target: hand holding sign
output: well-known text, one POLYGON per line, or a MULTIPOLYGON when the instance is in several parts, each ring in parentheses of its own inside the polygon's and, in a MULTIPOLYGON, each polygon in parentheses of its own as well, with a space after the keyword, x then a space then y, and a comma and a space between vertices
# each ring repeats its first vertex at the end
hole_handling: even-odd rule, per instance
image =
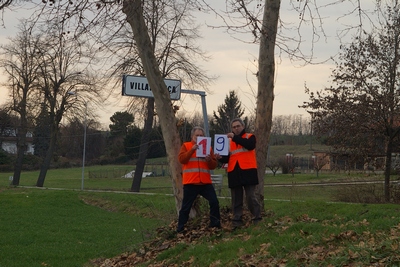
POLYGON ((229 154, 229 140, 227 136, 228 135, 220 134, 216 134, 214 137, 214 153, 223 156, 225 156, 229 154))
POLYGON ((205 157, 210 154, 211 144, 211 138, 209 137, 197 137, 197 142, 198 148, 196 151, 196 157, 205 157))
MULTIPOLYGON (((216 134, 214 137, 214 153, 223 156, 225 156, 229 154, 229 140, 226 134, 216 134)), ((211 138, 209 137, 197 137, 197 142, 198 148, 196 151, 196 157, 205 157, 210 154, 211 144, 211 138)))

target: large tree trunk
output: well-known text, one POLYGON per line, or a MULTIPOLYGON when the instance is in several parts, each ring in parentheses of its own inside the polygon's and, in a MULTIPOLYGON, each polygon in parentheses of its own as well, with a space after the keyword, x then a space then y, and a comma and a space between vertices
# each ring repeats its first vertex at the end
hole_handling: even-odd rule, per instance
POLYGON ((274 95, 274 85, 275 67, 274 52, 280 6, 280 0, 265 0, 263 22, 260 39, 259 58, 258 81, 258 87, 256 113, 255 129, 255 133, 257 140, 256 153, 258 168, 258 173, 259 183, 257 193, 260 202, 263 208, 264 206, 264 178, 267 161, 267 153, 272 121, 272 115, 274 95))
POLYGON ((145 166, 149 146, 150 134, 152 128, 152 124, 154 116, 154 98, 149 98, 147 102, 147 112, 145 122, 141 139, 141 142, 139 150, 139 155, 138 159, 136 163, 135 171, 131 188, 131 192, 139 192, 141 184, 143 171, 145 166))
POLYGON ((390 201, 390 196, 391 198, 390 189, 390 182, 391 164, 392 152, 393 142, 391 138, 390 138, 388 142, 386 142, 386 158, 384 176, 385 176, 384 181, 384 190, 385 200, 388 204, 390 201))
POLYGON ((152 50, 153 45, 151 43, 143 16, 143 12, 141 0, 124 0, 123 5, 123 11, 127 17, 127 21, 130 25, 132 29, 140 57, 142 61, 145 72, 152 91, 154 95, 155 105, 160 122, 168 158, 168 160, 172 177, 172 181, 177 211, 178 212, 181 206, 183 193, 182 188, 181 165, 177 159, 181 144, 181 143, 176 123, 175 115, 172 106, 168 90, 165 84, 161 73, 158 67, 157 61, 152 50))
POLYGON ((46 153, 46 155, 42 163, 36 185, 38 187, 43 187, 44 185, 45 178, 47 174, 47 172, 50 167, 51 161, 53 157, 53 152, 54 154, 58 133, 58 126, 56 126, 52 125, 51 129, 50 138, 50 142, 49 147, 46 153))
POLYGON ((16 161, 14 167, 14 171, 13 176, 12 185, 17 186, 19 185, 22 168, 24 155, 27 149, 26 136, 27 131, 26 130, 26 123, 22 123, 22 115, 21 118, 21 126, 19 129, 17 135, 16 133, 17 139, 17 156, 16 161))
POLYGON ((22 98, 15 110, 20 114, 20 124, 18 128, 16 133, 17 141, 17 156, 16 161, 14 167, 14 171, 13 176, 12 185, 17 186, 19 185, 23 162, 24 155, 27 149, 27 143, 26 139, 28 122, 27 121, 27 113, 26 109, 27 95, 27 90, 22 90, 22 98))

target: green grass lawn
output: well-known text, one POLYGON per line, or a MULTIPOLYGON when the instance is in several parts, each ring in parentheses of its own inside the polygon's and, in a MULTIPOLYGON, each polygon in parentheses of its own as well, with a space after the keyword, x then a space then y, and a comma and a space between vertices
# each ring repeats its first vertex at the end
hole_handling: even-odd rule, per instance
POLYGON ((54 190, 26 189, 22 188, 12 189, 2 188, 0 194, 1 211, 0 222, 1 229, 0 248, 0 267, 25 266, 83 266, 88 260, 103 257, 111 257, 128 250, 149 239, 156 227, 169 223, 172 218, 164 215, 159 216, 154 208, 162 204, 164 209, 173 211, 174 203, 172 197, 162 196, 153 196, 151 200, 142 195, 106 193, 102 193, 100 202, 96 193, 72 191, 54 190), (109 204, 113 202, 119 205, 109 204))
MULTIPOLYGON (((158 266, 200 266, 353 266, 399 266, 400 259, 398 255, 400 231, 400 222, 399 209, 397 205, 390 205, 330 203, 318 201, 265 201, 265 214, 263 220, 256 226, 250 226, 231 232, 223 231, 210 236, 205 235, 197 240, 195 238, 198 232, 189 233, 187 239, 178 239, 175 245, 159 254, 156 259, 150 262, 158 266), (188 238, 194 238, 193 242, 187 242, 188 238)), ((148 262, 139 266, 149 266, 148 262)))
MULTIPOLYGON (((383 179, 379 176, 321 174, 318 178, 314 174, 267 175, 264 180, 265 213, 263 221, 258 226, 250 226, 233 232, 224 231, 210 237, 205 235, 193 243, 176 240, 165 240, 178 244, 161 251, 153 262, 166 266, 173 263, 180 267, 185 262, 191 262, 190 266, 244 266, 249 263, 255 266, 341 266, 368 266, 380 262, 381 266, 400 266, 398 254, 400 235, 400 207, 393 204, 350 204, 333 202, 342 186, 314 186, 307 183, 383 179), (274 186, 285 184, 290 186, 274 186)), ((44 188, 34 188, 38 172, 22 172, 21 186, 16 188, 8 186, 10 173, 0 173, 0 201, 1 205, 0 220, 0 267, 49 266, 90 266, 93 259, 113 257, 124 252, 139 251, 141 246, 158 236, 156 228, 168 226, 177 216, 170 178, 166 177, 149 177, 142 180, 142 192, 152 194, 139 194, 128 192, 133 179, 117 178, 85 178, 85 191, 80 190, 81 168, 49 170, 44 188)), ((221 208, 230 206, 229 193, 225 176, 220 201, 221 208)), ((89 166, 86 170, 108 170, 127 166, 89 166)), ((223 169, 215 172, 223 174, 223 169)))

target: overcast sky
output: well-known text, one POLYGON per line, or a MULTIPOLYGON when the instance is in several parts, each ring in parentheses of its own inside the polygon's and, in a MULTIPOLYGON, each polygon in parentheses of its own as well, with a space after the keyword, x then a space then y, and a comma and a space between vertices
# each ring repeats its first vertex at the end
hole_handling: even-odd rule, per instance
MULTIPOLYGON (((257 83, 254 74, 256 67, 255 59, 258 55, 258 45, 250 44, 236 40, 221 30, 208 27, 204 24, 220 24, 213 15, 203 15, 197 19, 199 23, 204 25, 202 29, 202 38, 199 42, 202 49, 207 51, 211 57, 210 61, 200 63, 203 69, 207 70, 208 74, 218 76, 218 80, 209 88, 206 99, 208 115, 213 113, 223 102, 230 90, 235 90, 247 112, 252 112, 256 106, 254 93, 257 87, 257 83)), ((334 67, 332 60, 316 65, 300 66, 300 64, 292 64, 285 55, 276 64, 275 98, 273 110, 274 115, 286 115, 301 114, 308 116, 305 110, 298 108, 303 102, 308 100, 308 96, 303 92, 305 83, 313 92, 330 86, 329 80, 331 72, 334 67)), ((321 38, 314 48, 316 61, 321 61, 336 55, 339 51, 340 42, 337 37, 338 30, 344 27, 341 23, 357 23, 357 18, 353 15, 339 21, 335 20, 355 7, 350 4, 341 3, 340 5, 332 5, 320 10, 320 14, 324 19, 324 31, 328 35, 328 39, 321 38)), ((16 33, 17 19, 25 13, 20 10, 16 12, 7 11, 4 17, 5 27, 0 28, 1 43, 4 43, 6 37, 16 33)), ((182 94, 181 99, 178 103, 181 107, 180 112, 190 115, 196 112, 202 113, 201 98, 182 94)), ((123 111, 126 96, 121 96, 114 105, 109 105, 107 110, 99 112, 101 116, 101 122, 106 126, 110 123, 109 118, 115 111, 123 111)), ((280 15, 281 20, 295 24, 299 22, 299 13, 290 10, 289 1, 285 0, 282 4, 280 15)), ((306 32, 311 30, 306 27, 303 34, 305 47, 311 42, 311 35, 306 32)), ((6 88, 0 88, 0 104, 4 103, 7 96, 6 88)), ((371 11, 373 7, 373 0, 363 0, 363 5, 371 11)), ((309 54, 310 50, 305 50, 305 54, 309 54)), ((198 90, 198 88, 183 88, 198 90)), ((328 2, 337 2, 334 0, 329 0, 328 2)))

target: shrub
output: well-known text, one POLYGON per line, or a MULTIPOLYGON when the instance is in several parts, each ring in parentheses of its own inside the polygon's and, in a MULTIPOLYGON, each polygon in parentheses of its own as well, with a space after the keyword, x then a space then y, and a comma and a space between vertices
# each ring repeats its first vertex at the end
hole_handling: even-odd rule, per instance
POLYGON ((11 163, 12 161, 12 156, 6 152, 2 149, 0 149, 0 165, 7 165, 11 163))
POLYGON ((13 165, 11 164, 0 164, 0 172, 12 172, 13 170, 13 165))
POLYGON ((358 184, 356 185, 346 185, 339 187, 334 197, 335 201, 343 202, 356 203, 384 203, 385 201, 384 193, 383 184, 358 184))
POLYGON ((39 169, 42 161, 43 160, 39 157, 31 154, 26 154, 28 155, 24 155, 23 163, 24 167, 24 170, 26 167, 26 170, 35 170, 39 169))
POLYGON ((128 162, 130 160, 128 156, 124 155, 120 155, 122 156, 119 156, 115 158, 113 163, 118 164, 122 164, 128 162))

